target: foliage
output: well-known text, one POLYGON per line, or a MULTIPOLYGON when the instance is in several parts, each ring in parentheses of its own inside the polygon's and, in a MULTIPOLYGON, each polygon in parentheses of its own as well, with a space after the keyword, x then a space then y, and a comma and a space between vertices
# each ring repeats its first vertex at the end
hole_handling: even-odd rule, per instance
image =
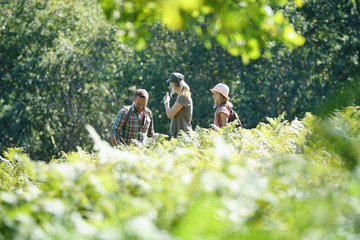
POLYGON ((0 152, 9 147, 22 147, 33 159, 50 160, 55 155, 59 158, 59 152, 76 150, 76 145, 86 149, 92 148, 84 126, 90 123, 105 140, 112 122, 116 114, 123 105, 131 104, 133 91, 137 88, 146 88, 151 96, 148 106, 154 113, 155 132, 166 134, 170 120, 165 115, 162 98, 169 89, 165 81, 172 71, 183 72, 191 88, 194 107, 193 127, 208 128, 213 121, 214 112, 212 95, 209 89, 221 81, 230 87, 231 101, 245 128, 254 128, 268 117, 275 118, 285 111, 284 119, 291 121, 297 117, 302 118, 306 112, 325 114, 349 105, 360 105, 359 91, 360 81, 359 53, 360 49, 359 6, 358 1, 348 0, 325 1, 321 0, 306 1, 300 9, 291 1, 281 5, 269 4, 274 12, 282 13, 290 24, 307 39, 303 46, 290 49, 282 43, 270 42, 271 59, 261 51, 261 57, 244 66, 242 57, 229 54, 214 38, 200 38, 191 29, 170 31, 162 24, 156 23, 146 26, 152 37, 146 48, 140 51, 133 51, 131 43, 120 44, 117 40, 123 29, 114 27, 104 19, 101 8, 96 1, 77 0, 64 2, 55 0, 47 1, 30 0, 26 1, 0 1, 0 101, 0 152), (206 48, 203 42, 210 42, 211 48, 206 48))
POLYGON ((0 76, 1 82, 0 119, 1 151, 6 147, 21 146, 38 159, 43 159, 57 153, 61 150, 70 151, 77 145, 90 144, 90 140, 86 137, 85 124, 90 123, 98 129, 108 126, 112 120, 114 112, 118 111, 117 101, 122 99, 123 95, 115 96, 111 90, 113 87, 110 81, 114 76, 118 67, 122 63, 120 59, 123 47, 116 41, 115 29, 106 22, 99 7, 95 1, 70 1, 68 5, 58 1, 16 1, 1 2, 1 24, 2 28, 0 32, 0 76))
MULTIPOLYGON (((125 1, 103 0, 99 0, 100 3, 103 8, 107 18, 117 23, 120 30, 119 38, 126 42, 135 42, 138 49, 143 49, 146 45, 146 41, 152 40, 151 25, 158 22, 163 22, 170 30, 188 30, 196 34, 204 40, 205 46, 211 48, 211 39, 215 39, 222 46, 231 54, 236 56, 241 55, 243 62, 248 63, 250 59, 256 59, 260 57, 260 48, 265 49, 269 52, 270 46, 269 42, 277 40, 285 44, 290 47, 303 45, 305 40, 301 35, 297 34, 293 26, 287 20, 281 11, 274 11, 273 8, 287 3, 287 0, 262 0, 252 1, 248 0, 239 2, 235 1, 213 1, 191 0, 175 1, 171 0, 159 1, 145 1, 129 0, 125 1)), ((294 1, 299 8, 304 4, 302 0, 294 1)))
POLYGON ((233 129, 229 126, 218 133, 208 129, 199 128, 176 139, 166 140, 161 135, 157 135, 157 142, 151 141, 143 145, 137 143, 115 150, 98 136, 93 128, 87 127, 94 141, 95 153, 90 153, 79 148, 77 152, 68 153, 48 164, 31 160, 18 149, 10 149, 1 161, 0 226, 2 239, 67 239, 71 238, 90 239, 357 239, 359 235, 359 208, 360 192, 359 163, 360 159, 359 144, 360 108, 350 107, 325 120, 308 113, 304 119, 286 122, 283 115, 276 119, 268 119, 269 124, 261 123, 254 129, 233 129), (347 145, 336 145, 329 137, 330 129, 334 130, 332 137, 347 141, 347 145), (355 162, 346 160, 350 157, 342 154, 345 146, 349 149, 355 162))
POLYGON ((233 97, 240 101, 242 111, 252 112, 241 118, 246 118, 247 126, 255 126, 258 121, 263 121, 265 116, 276 117, 284 111, 287 113, 287 119, 294 119, 294 117, 302 117, 305 112, 309 112, 325 114, 349 105, 359 105, 360 101, 358 93, 360 84, 359 52, 360 48, 360 30, 357 23, 359 19, 359 5, 355 5, 354 1, 342 0, 328 1, 316 0, 306 2, 303 7, 299 9, 289 5, 282 10, 287 18, 306 39, 306 43, 301 47, 290 50, 280 45, 275 45, 271 50, 273 56, 269 59, 263 57, 242 68, 240 73, 241 77, 241 88, 245 91, 233 97))
POLYGON ((166 133, 168 124, 161 101, 163 95, 168 91, 165 81, 171 72, 176 71, 184 73, 187 81, 192 89, 194 104, 193 126, 208 127, 213 120, 212 97, 209 89, 219 82, 226 83, 230 88, 230 97, 245 127, 254 127, 260 122, 266 121, 266 117, 276 117, 285 111, 287 120, 293 120, 296 116, 303 117, 306 111, 326 113, 350 105, 360 105, 360 100, 357 93, 359 89, 359 51, 350 49, 360 49, 359 32, 356 24, 358 17, 356 7, 352 1, 342 1, 309 1, 300 9, 289 3, 279 9, 300 32, 306 37, 307 41, 304 46, 291 50, 280 44, 275 44, 271 49, 272 54, 270 59, 263 55, 257 61, 252 61, 247 65, 243 65, 240 57, 232 56, 222 49, 220 45, 212 40, 212 49, 208 50, 204 47, 202 41, 192 34, 186 31, 168 31, 157 23, 150 28, 152 39, 144 50, 135 53, 128 61, 127 67, 124 71, 124 76, 129 82, 129 86, 144 87, 149 90, 153 98, 148 104, 154 112, 156 128, 160 133, 166 133), (333 25, 329 26, 330 18, 333 25))

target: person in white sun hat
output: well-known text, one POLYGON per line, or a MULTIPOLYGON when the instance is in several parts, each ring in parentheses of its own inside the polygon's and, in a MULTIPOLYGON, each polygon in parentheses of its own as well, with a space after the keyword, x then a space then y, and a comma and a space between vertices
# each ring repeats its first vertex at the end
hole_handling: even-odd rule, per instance
POLYGON ((218 83, 215 87, 209 90, 213 93, 214 105, 213 107, 216 109, 214 116, 214 123, 215 130, 224 126, 228 123, 231 112, 232 107, 233 109, 233 105, 229 100, 229 88, 226 84, 222 83, 218 83))

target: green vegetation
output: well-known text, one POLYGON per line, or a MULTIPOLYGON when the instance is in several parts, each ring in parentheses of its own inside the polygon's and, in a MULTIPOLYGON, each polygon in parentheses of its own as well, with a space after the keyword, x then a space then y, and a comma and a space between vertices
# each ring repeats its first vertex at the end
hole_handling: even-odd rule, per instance
POLYGON ((187 135, 166 142, 160 134, 157 142, 115 149, 99 138, 93 128, 88 127, 94 141, 95 153, 87 152, 80 148, 77 152, 63 153, 62 158, 54 159, 48 164, 40 161, 32 161, 19 149, 10 149, 1 160, 0 227, 0 239, 217 239, 357 239, 360 233, 359 211, 360 187, 359 169, 360 153, 360 108, 350 107, 343 111, 337 112, 327 119, 321 119, 309 114, 301 120, 285 121, 282 116, 276 119, 270 119, 268 124, 261 123, 254 130, 225 128, 222 135, 207 129, 199 128, 187 135))
MULTIPOLYGON (((288 0, 269 0, 253 1, 249 0, 241 1, 217 1, 185 0, 175 1, 171 0, 157 1, 145 0, 141 1, 135 0, 120 1, 106 0, 99 0, 108 19, 113 20, 120 28, 119 38, 126 42, 135 42, 136 49, 142 49, 146 47, 146 41, 149 41, 154 35, 151 30, 151 25, 160 21, 171 30, 188 30, 203 39, 205 45, 209 50, 212 46, 212 40, 214 39, 231 54, 236 56, 241 55, 243 62, 248 64, 250 59, 258 59, 261 54, 260 49, 264 49, 269 57, 272 41, 280 41, 289 47, 300 46, 304 44, 305 38, 298 34, 293 27, 285 17, 282 11, 274 11, 273 9, 287 4, 288 0)), ((303 0, 295 0, 294 2, 298 8, 303 5, 303 0)))
POLYGON ((128 0, 7 0, 0 3, 0 239, 277 239, 360 239, 360 107, 360 30, 359 26, 360 4, 358 0, 246 0, 242 1, 182 0, 144 1, 128 0), (144 144, 137 143, 116 149, 108 146, 109 129, 121 106, 131 104, 133 91, 138 88, 146 88, 151 95, 147 106, 153 111, 156 138, 144 144), (193 131, 170 141, 166 135, 170 120, 165 115, 162 98, 169 89, 165 80, 174 71, 182 72, 190 86, 194 103, 193 131), (230 98, 245 128, 236 130, 230 125, 219 133, 210 130, 214 112, 211 88, 221 81, 230 87, 230 98))
MULTIPOLYGON (((260 8, 267 4, 276 12, 281 12, 296 31, 306 38, 306 43, 300 47, 289 48, 280 42, 270 41, 267 50, 260 50, 262 56, 244 66, 242 56, 233 56, 218 42, 216 37, 200 38, 192 29, 168 30, 162 23, 142 24, 153 36, 142 51, 134 51, 132 42, 118 43, 121 24, 116 26, 106 20, 101 6, 94 0, 59 1, 11 0, 0 2, 0 153, 10 147, 22 147, 34 159, 47 161, 62 151, 67 152, 76 150, 77 145, 91 150, 91 143, 84 126, 91 124, 103 138, 107 139, 112 121, 121 107, 130 104, 134 88, 146 88, 151 96, 148 106, 154 112, 155 132, 167 134, 169 121, 164 113, 162 98, 169 89, 165 81, 172 71, 183 72, 193 92, 194 110, 193 126, 208 128, 213 119, 212 96, 209 89, 221 81, 230 86, 230 96, 245 128, 254 128, 268 117, 275 118, 285 111, 285 119, 292 121, 295 117, 302 118, 306 112, 325 114, 348 105, 360 105, 359 93, 360 87, 360 51, 359 4, 353 0, 308 1, 299 8, 294 2, 276 1, 249 1, 249 5, 258 3, 260 8), (209 40, 212 47, 208 49, 203 44, 209 40), (271 53, 271 57, 265 55, 266 51, 271 53)), ((190 17, 186 13, 183 19, 190 17)))

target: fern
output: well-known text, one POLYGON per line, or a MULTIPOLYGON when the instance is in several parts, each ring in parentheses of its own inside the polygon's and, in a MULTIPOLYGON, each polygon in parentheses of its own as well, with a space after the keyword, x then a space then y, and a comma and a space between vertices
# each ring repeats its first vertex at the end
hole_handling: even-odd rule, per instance
POLYGON ((217 132, 199 127, 187 134, 182 134, 177 138, 167 140, 165 135, 158 134, 155 141, 149 141, 144 144, 136 143, 116 149, 100 138, 91 127, 87 127, 94 142, 94 153, 78 147, 77 152, 63 153, 61 157, 47 163, 33 161, 20 149, 9 149, 1 159, 0 228, 0 238, 7 239, 104 239, 203 239, 256 239, 260 236, 267 239, 298 239, 315 237, 322 238, 357 238, 359 225, 358 204, 360 199, 359 152, 360 111, 358 107, 349 107, 323 120, 308 113, 303 119, 290 122, 284 121, 283 116, 260 124, 255 129, 235 129, 230 125, 217 132))

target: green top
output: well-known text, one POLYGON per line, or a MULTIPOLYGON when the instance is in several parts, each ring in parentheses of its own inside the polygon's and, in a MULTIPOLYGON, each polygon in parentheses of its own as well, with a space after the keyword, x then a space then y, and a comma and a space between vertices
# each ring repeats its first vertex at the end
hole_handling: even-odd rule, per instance
POLYGON ((170 134, 175 137, 178 135, 180 130, 182 130, 186 132, 188 131, 188 128, 192 128, 191 123, 193 112, 193 103, 190 95, 188 96, 179 95, 176 100, 176 102, 179 102, 184 107, 171 119, 170 128, 170 134))

